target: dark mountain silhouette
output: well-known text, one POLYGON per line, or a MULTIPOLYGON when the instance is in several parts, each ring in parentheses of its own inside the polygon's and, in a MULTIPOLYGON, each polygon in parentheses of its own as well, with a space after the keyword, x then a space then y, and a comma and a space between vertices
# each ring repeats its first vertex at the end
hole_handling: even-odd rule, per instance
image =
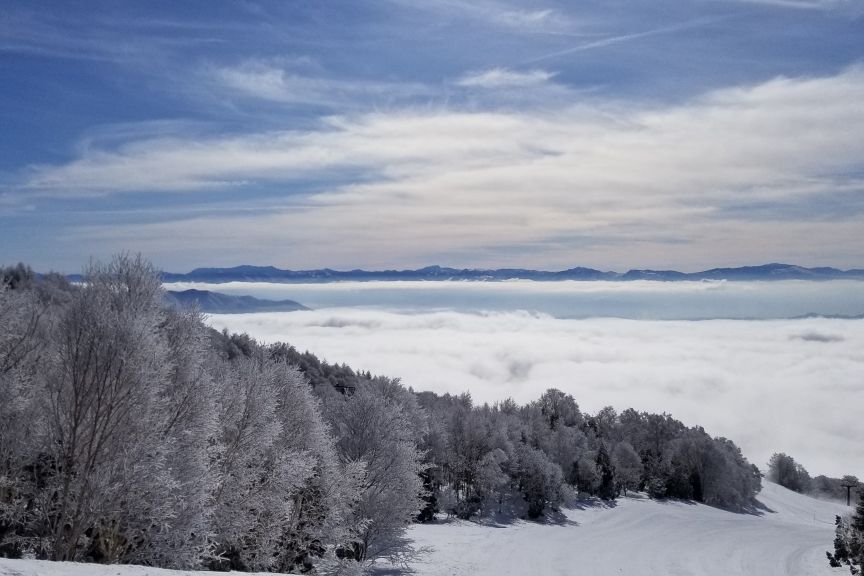
POLYGON ((186 307, 196 305, 202 312, 220 314, 265 312, 307 310, 308 308, 297 302, 290 300, 271 301, 248 296, 237 296, 203 290, 190 289, 183 291, 167 291, 165 298, 168 304, 178 307, 186 307))

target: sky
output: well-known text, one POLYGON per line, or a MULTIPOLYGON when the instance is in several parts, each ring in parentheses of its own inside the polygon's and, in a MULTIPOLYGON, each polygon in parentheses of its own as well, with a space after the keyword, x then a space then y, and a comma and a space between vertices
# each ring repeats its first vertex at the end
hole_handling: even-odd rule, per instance
POLYGON ((195 267, 264 264, 288 268, 410 268, 431 265, 560 269, 581 265, 605 269, 652 268, 700 269, 777 261, 854 268, 864 263, 864 0, 524 0, 431 0, 171 2, 18 2, 0 0, 0 263, 27 262, 39 270, 79 271, 88 261, 124 250, 142 253, 164 270, 185 271, 195 267))

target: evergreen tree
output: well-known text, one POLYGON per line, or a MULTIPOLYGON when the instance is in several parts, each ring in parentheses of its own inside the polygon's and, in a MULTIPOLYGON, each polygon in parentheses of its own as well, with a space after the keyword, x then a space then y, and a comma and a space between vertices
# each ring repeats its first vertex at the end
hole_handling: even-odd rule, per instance
POLYGON ((864 537, 864 489, 859 489, 858 493, 859 495, 859 500, 856 507, 856 511, 851 520, 851 525, 853 529, 857 531, 864 537))
POLYGON ((616 498, 618 494, 618 490, 616 484, 615 471, 605 445, 602 441, 596 457, 596 464, 600 474, 600 483, 596 493, 604 500, 611 500, 616 498))

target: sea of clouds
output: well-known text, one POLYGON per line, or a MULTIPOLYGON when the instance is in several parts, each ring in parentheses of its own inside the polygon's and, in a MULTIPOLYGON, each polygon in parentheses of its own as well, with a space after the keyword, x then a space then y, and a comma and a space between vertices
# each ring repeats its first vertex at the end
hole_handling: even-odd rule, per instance
POLYGON ((469 391, 476 402, 493 402, 510 397, 521 403, 536 400, 545 388, 555 387, 573 395, 584 411, 593 412, 605 406, 669 413, 689 425, 702 425, 710 434, 733 439, 751 461, 763 467, 773 451, 789 452, 812 473, 834 475, 854 473, 864 477, 864 420, 860 419, 861 400, 864 396, 864 320, 818 318, 759 320, 721 319, 694 321, 611 318, 557 318, 548 314, 521 310, 474 312, 459 310, 411 311, 356 307, 341 307, 299 312, 209 316, 212 326, 249 334, 264 342, 284 341, 331 361, 401 379, 415 389, 457 394, 469 391))

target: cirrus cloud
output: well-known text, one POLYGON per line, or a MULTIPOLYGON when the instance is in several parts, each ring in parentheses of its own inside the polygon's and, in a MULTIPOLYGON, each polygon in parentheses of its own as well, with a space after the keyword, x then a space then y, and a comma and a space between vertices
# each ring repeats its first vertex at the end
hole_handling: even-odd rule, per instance
POLYGON ((553 78, 554 74, 544 70, 532 70, 523 72, 499 67, 466 75, 458 81, 458 85, 465 87, 473 87, 491 89, 510 87, 518 87, 535 86, 546 82, 553 78))

